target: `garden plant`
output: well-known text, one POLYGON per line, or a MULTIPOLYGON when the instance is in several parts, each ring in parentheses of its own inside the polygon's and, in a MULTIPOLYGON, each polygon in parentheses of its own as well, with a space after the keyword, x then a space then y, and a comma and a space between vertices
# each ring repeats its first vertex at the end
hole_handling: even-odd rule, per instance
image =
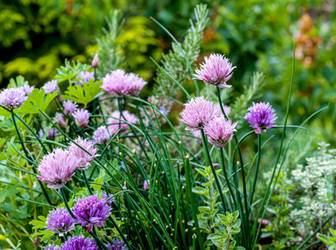
POLYGON ((80 62, 65 61, 54 77, 40 88, 32 86, 21 76, 11 80, 7 88, 0 92, 1 164, 1 182, 5 187, 0 195, 1 209, 0 239, 4 248, 17 249, 179 249, 312 249, 328 245, 332 250, 336 244, 334 227, 336 158, 335 151, 323 142, 313 154, 308 144, 306 124, 328 108, 324 106, 309 114, 298 124, 289 124, 289 114, 292 104, 292 94, 295 81, 295 41, 292 42, 292 60, 286 65, 292 74, 283 83, 287 89, 286 104, 280 107, 263 100, 262 90, 266 76, 260 72, 251 73, 249 85, 244 87, 231 84, 240 66, 232 64, 229 54, 212 53, 200 58, 203 36, 209 22, 209 11, 206 5, 196 5, 193 18, 182 42, 176 39, 167 28, 154 18, 153 22, 173 40, 171 48, 158 62, 153 56, 146 60, 156 67, 155 84, 150 92, 147 82, 135 72, 128 72, 120 66, 120 60, 129 60, 119 53, 120 46, 115 39, 120 27, 120 11, 111 12, 108 21, 109 28, 97 42, 99 49, 92 59, 91 65, 80 62), (235 89, 239 92, 236 96, 231 95, 235 89))

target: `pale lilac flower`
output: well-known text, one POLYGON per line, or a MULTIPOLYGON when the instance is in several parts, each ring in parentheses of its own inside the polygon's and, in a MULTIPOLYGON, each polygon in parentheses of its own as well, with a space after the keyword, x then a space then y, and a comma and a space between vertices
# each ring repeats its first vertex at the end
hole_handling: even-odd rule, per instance
MULTIPOLYGON (((219 117, 223 116, 223 113, 220 107, 220 104, 219 103, 215 105, 214 116, 215 117, 219 117)), ((227 106, 223 104, 224 114, 225 112, 226 116, 227 118, 230 114, 230 107, 227 106)))
POLYGON ((81 85, 82 86, 84 85, 82 84, 89 82, 89 81, 94 79, 94 74, 93 72, 83 71, 84 72, 80 72, 77 76, 77 79, 80 80, 77 84, 81 85))
POLYGON ((50 245, 46 247, 45 246, 44 250, 60 250, 62 249, 58 246, 52 245, 50 245))
POLYGON ((77 107, 78 107, 76 103, 75 103, 70 100, 66 101, 63 102, 64 112, 66 114, 70 114, 74 113, 77 109, 77 107))
POLYGON ((73 212, 76 218, 81 225, 82 226, 88 226, 88 227, 87 231, 90 232, 93 228, 93 226, 102 227, 104 226, 104 222, 110 215, 111 208, 110 207, 106 200, 107 199, 101 198, 103 199, 98 199, 97 196, 93 195, 92 196, 86 197, 78 200, 75 205, 73 209, 73 212))
POLYGON ((45 128, 45 129, 39 131, 39 136, 40 138, 44 137, 46 133, 47 133, 47 134, 46 138, 49 139, 55 138, 56 137, 58 133, 57 129, 53 128, 47 129, 49 128, 45 128))
POLYGON ((238 123, 232 123, 231 120, 226 120, 223 116, 221 117, 217 117, 213 119, 204 127, 204 131, 207 136, 210 143, 217 147, 223 147, 232 139, 233 133, 237 124, 238 123))
POLYGON ((7 108, 14 109, 18 108, 19 107, 26 101, 27 97, 24 91, 20 88, 9 88, 11 89, 6 89, 1 92, 0 95, 0 104, 7 107, 7 108))
POLYGON ((107 127, 105 126, 100 126, 94 131, 93 135, 93 139, 96 144, 103 144, 110 140, 111 135, 107 127))
POLYGON ((96 152, 97 154, 97 149, 94 144, 94 143, 86 139, 79 138, 75 139, 75 143, 72 142, 69 147, 69 151, 79 162, 77 168, 83 170, 88 168, 93 160, 97 157, 96 152), (79 146, 75 145, 76 142, 79 146))
POLYGON ((122 111, 122 115, 120 117, 120 113, 119 111, 115 111, 111 114, 111 118, 108 118, 107 123, 111 132, 118 130, 120 124, 120 128, 125 130, 129 128, 129 124, 135 124, 138 120, 138 119, 135 115, 130 113, 126 110, 124 111, 122 111))
POLYGON ((95 55, 92 61, 92 66, 93 68, 97 68, 99 65, 99 59, 98 54, 95 54, 95 55))
POLYGON ((123 187, 123 190, 127 190, 127 185, 126 181, 124 181, 123 185, 122 189, 123 187))
POLYGON ((85 240, 84 236, 74 236, 66 241, 66 242, 62 244, 62 250, 97 250, 99 249, 94 240, 89 238, 86 238, 85 240))
POLYGON ((58 89, 58 84, 56 80, 50 80, 52 81, 48 81, 47 84, 46 82, 42 88, 44 89, 46 95, 47 94, 52 93, 57 91, 58 89))
POLYGON ((103 78, 103 82, 101 88, 109 94, 113 96, 127 96, 131 95, 134 96, 138 96, 143 87, 148 83, 144 81, 144 80, 135 74, 131 73, 127 73, 124 71, 119 69, 113 71, 109 74, 108 74, 103 78))
POLYGON ((82 128, 86 127, 89 121, 90 115, 90 114, 87 110, 81 109, 80 109, 76 111, 71 115, 74 117, 77 127, 78 126, 82 128))
POLYGON ((65 128, 67 127, 66 122, 62 113, 56 113, 55 116, 54 120, 55 118, 56 122, 60 127, 65 128))
POLYGON ((40 176, 38 176, 38 179, 46 183, 51 188, 58 189, 62 187, 69 181, 70 181, 74 173, 74 172, 78 165, 78 161, 69 151, 58 148, 56 148, 49 154, 44 156, 38 167, 38 171, 40 172, 40 176))
POLYGON ((64 235, 68 232, 74 230, 75 226, 75 221, 66 209, 62 208, 58 208, 60 209, 55 209, 49 212, 49 214, 46 222, 47 226, 47 230, 50 230, 56 233, 60 236, 64 235))
POLYGON ((262 130, 265 131, 268 129, 273 127, 276 119, 277 119, 277 117, 274 110, 269 103, 265 103, 261 102, 259 103, 253 103, 253 105, 247 110, 249 111, 244 118, 250 123, 250 127, 254 128, 256 134, 260 134, 262 130))
POLYGON ((117 239, 113 239, 113 243, 109 243, 107 244, 107 248, 110 250, 127 250, 127 248, 122 241, 121 241, 117 239))
POLYGON ((210 84, 213 84, 221 88, 230 88, 231 86, 232 85, 227 85, 227 81, 232 77, 232 70, 237 67, 233 67, 229 60, 225 57, 223 55, 217 54, 212 54, 208 57, 205 57, 204 62, 200 65, 200 69, 196 70, 195 78, 203 81, 210 84))
POLYGON ((127 74, 126 83, 130 86, 131 86, 129 90, 128 95, 134 96, 138 96, 140 93, 140 92, 147 83, 147 82, 142 79, 142 78, 137 75, 133 73, 129 73, 127 74))
POLYGON ((204 99, 204 97, 198 97, 191 99, 185 106, 184 110, 180 113, 181 118, 180 121, 184 123, 191 129, 202 129, 204 126, 206 124, 213 118, 215 110, 215 107, 213 103, 204 99))
POLYGON ((146 179, 143 184, 143 189, 147 191, 148 189, 149 191, 149 185, 146 179))
POLYGON ((27 95, 31 94, 33 91, 35 87, 33 86, 31 86, 27 84, 26 84, 23 86, 19 88, 27 95))

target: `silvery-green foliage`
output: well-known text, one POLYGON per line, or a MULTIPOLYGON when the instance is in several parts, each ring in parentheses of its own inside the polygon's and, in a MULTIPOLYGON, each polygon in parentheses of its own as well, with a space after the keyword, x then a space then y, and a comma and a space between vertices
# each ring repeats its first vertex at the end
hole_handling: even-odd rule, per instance
POLYGON ((167 54, 163 55, 163 59, 161 61, 161 65, 164 70, 158 69, 156 81, 157 83, 157 89, 156 94, 160 96, 175 96, 177 92, 177 89, 174 82, 172 78, 181 83, 182 83, 186 80, 191 78, 192 74, 191 70, 191 65, 195 62, 199 55, 200 50, 200 46, 203 36, 203 32, 208 22, 208 10, 206 5, 197 5, 194 10, 196 22, 190 21, 191 26, 186 33, 184 40, 182 43, 176 41, 172 44, 172 48, 167 54))
MULTIPOLYGON (((204 197, 204 201, 205 205, 199 207, 199 214, 197 215, 199 226, 208 236, 206 242, 208 247, 215 245, 220 249, 234 249, 236 243, 234 239, 234 235, 240 233, 240 225, 239 212, 235 211, 232 213, 228 212, 227 211, 225 215, 220 213, 218 207, 221 203, 217 201, 219 196, 219 192, 215 188, 214 184, 215 180, 214 176, 212 172, 211 167, 205 167, 202 169, 196 169, 198 173, 205 177, 206 181, 201 184, 203 185, 193 188, 193 192, 198 194, 204 197)), ((221 171, 219 168, 216 172, 217 176, 221 171)), ((223 189, 224 194, 228 189, 223 189)))
POLYGON ((113 70, 117 69, 123 59, 121 54, 119 53, 120 45, 117 45, 116 40, 118 36, 123 23, 122 21, 121 14, 119 10, 112 10, 106 20, 108 29, 103 29, 104 35, 98 38, 97 41, 99 48, 98 57, 99 55, 99 66, 97 70, 98 76, 101 77, 113 70))
POLYGON ((320 224, 334 213, 336 212, 335 197, 334 189, 335 191, 336 161, 336 149, 328 149, 329 145, 325 143, 320 143, 317 151, 314 156, 306 159, 306 165, 298 165, 296 169, 292 171, 292 175, 297 187, 302 193, 301 197, 299 200, 300 208, 294 208, 290 215, 291 219, 297 223, 298 230, 301 232, 306 233, 316 228, 316 225, 320 224))

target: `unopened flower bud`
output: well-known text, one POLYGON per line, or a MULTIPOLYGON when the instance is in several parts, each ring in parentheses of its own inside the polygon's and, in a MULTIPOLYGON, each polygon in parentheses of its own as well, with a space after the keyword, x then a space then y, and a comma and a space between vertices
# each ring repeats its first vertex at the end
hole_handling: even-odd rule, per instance
POLYGON ((92 61, 92 66, 93 68, 97 68, 99 65, 99 61, 98 54, 95 54, 95 55, 92 61))

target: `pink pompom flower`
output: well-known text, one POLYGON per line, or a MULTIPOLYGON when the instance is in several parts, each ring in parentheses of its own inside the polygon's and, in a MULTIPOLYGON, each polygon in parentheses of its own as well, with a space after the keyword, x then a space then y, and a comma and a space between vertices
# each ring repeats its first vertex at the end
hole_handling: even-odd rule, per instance
POLYGON ((90 114, 87 110, 81 109, 80 109, 76 111, 71 115, 74 117, 77 127, 78 125, 81 129, 82 128, 86 127, 89 121, 90 115, 90 114))
POLYGON ((8 108, 12 109, 16 109, 20 107, 27 99, 27 95, 26 94, 23 90, 22 88, 9 88, 11 89, 6 89, 1 92, 0 95, 0 104, 8 108))
POLYGON ((103 79, 103 82, 101 87, 104 91, 113 96, 138 96, 143 87, 148 83, 144 81, 144 80, 137 75, 133 73, 127 73, 124 71, 120 69, 112 71, 109 75, 108 73, 103 79))
POLYGON ((77 158, 72 155, 69 151, 57 148, 52 152, 44 156, 38 167, 38 171, 40 172, 38 179, 46 183, 50 188, 59 189, 65 185, 69 181, 70 181, 79 162, 77 158))
POLYGON ((78 106, 78 105, 70 100, 65 101, 63 102, 64 112, 67 115, 72 114, 77 110, 78 106))
POLYGON ((69 147, 69 152, 79 161, 77 167, 79 169, 83 170, 88 168, 93 160, 97 157, 96 152, 97 154, 97 149, 92 141, 85 139, 79 138, 75 139, 75 143, 72 142, 69 147))
POLYGON ((111 118, 108 118, 107 122, 109 127, 108 127, 111 133, 114 134, 119 128, 119 124, 121 129, 125 130, 129 128, 129 124, 135 124, 138 120, 138 119, 135 115, 130 113, 126 110, 123 110, 121 116, 119 111, 115 111, 111 114, 111 118))
POLYGON ((194 76, 195 78, 203 81, 209 84, 212 84, 217 86, 221 88, 230 88, 231 86, 232 85, 227 85, 227 81, 232 77, 232 72, 236 67, 232 65, 228 59, 222 55, 218 54, 212 54, 208 57, 205 57, 204 62, 200 65, 200 69, 196 70, 196 74, 194 76))
POLYGON ((237 123, 232 123, 231 120, 226 120, 222 115, 221 117, 217 117, 213 119, 208 123, 206 125, 204 128, 204 131, 207 136, 210 143, 217 147, 224 147, 232 138, 234 131, 236 131, 235 127, 236 127, 237 123))
POLYGON ((53 81, 49 81, 43 85, 45 86, 41 87, 44 89, 46 95, 47 94, 52 93, 57 91, 58 89, 58 84, 56 80, 51 80, 53 81))
POLYGON ((189 129, 194 129, 198 130, 203 129, 203 128, 214 116, 215 112, 215 108, 214 104, 210 101, 205 100, 205 98, 201 96, 202 97, 197 97, 192 99, 186 104, 184 109, 180 114, 181 118, 180 121, 184 123, 188 126, 189 129))

